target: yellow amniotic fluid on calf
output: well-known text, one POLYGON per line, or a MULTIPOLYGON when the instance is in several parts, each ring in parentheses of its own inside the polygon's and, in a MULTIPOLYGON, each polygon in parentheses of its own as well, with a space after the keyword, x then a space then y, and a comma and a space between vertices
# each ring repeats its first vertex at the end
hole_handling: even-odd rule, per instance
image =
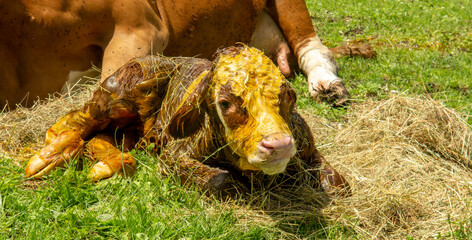
POLYGON ((241 157, 239 165, 243 170, 254 170, 259 168, 246 161, 257 151, 257 144, 261 141, 264 136, 274 133, 282 133, 292 136, 291 132, 287 124, 279 113, 279 95, 281 87, 285 80, 283 75, 270 59, 263 55, 263 53, 254 48, 246 48, 236 55, 221 55, 214 68, 212 83, 214 88, 212 102, 217 103, 219 94, 222 87, 228 84, 231 86, 231 92, 236 96, 242 98, 243 102, 241 107, 246 109, 248 113, 248 121, 243 125, 239 126, 235 129, 230 129, 226 126, 226 141, 234 152, 241 157))

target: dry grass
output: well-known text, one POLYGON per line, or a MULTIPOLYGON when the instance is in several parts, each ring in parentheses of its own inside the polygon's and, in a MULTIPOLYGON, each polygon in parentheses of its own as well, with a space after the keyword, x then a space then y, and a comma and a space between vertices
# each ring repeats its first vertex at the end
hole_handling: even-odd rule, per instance
MULTIPOLYGON (((346 176, 353 190, 353 196, 346 198, 334 198, 332 202, 326 201, 326 197, 315 190, 302 187, 291 190, 299 191, 295 195, 287 191, 269 191, 245 200, 245 204, 241 205, 235 209, 235 214, 240 215, 241 225, 267 221, 271 225, 277 225, 283 232, 310 218, 310 222, 319 213, 331 222, 324 231, 329 232, 331 227, 337 223, 348 227, 357 235, 366 238, 404 239, 406 235, 422 238, 433 238, 439 233, 446 234, 451 230, 447 220, 462 220, 470 216, 469 204, 472 199, 471 191, 472 175, 470 168, 472 164, 472 129, 458 113, 429 98, 412 98, 400 96, 393 96, 387 100, 367 102, 351 106, 346 123, 333 123, 305 112, 303 114, 313 130, 320 149, 330 163, 346 176), (271 214, 275 209, 279 214, 271 214)), ((80 94, 73 94, 37 105, 31 109, 21 108, 12 112, 0 114, 0 151, 20 160, 25 160, 42 145, 44 133, 62 114, 75 108, 90 97, 90 89, 80 94)), ((286 231, 287 238, 297 238, 292 231, 286 231)))
POLYGON ((394 96, 387 100, 379 102, 368 102, 353 106, 350 112, 349 123, 340 131, 336 131, 331 145, 326 149, 322 149, 329 160, 347 175, 353 189, 354 196, 344 199, 337 199, 335 203, 325 208, 323 212, 332 219, 352 227, 356 232, 370 238, 403 238, 407 235, 426 238, 434 237, 439 233, 445 234, 451 230, 447 220, 462 220, 470 216, 469 205, 471 198, 472 174, 470 170, 472 147, 471 139, 472 133, 471 128, 458 113, 428 98, 413 98, 394 96))
POLYGON ((25 161, 44 145, 44 137, 46 132, 61 116, 70 111, 77 108, 91 97, 92 91, 95 87, 91 85, 86 85, 82 86, 77 86, 74 91, 69 91, 63 95, 55 94, 48 99, 43 101, 37 101, 32 108, 27 108, 21 107, 9 112, 0 112, 0 157, 5 156, 9 156, 18 161, 25 161))

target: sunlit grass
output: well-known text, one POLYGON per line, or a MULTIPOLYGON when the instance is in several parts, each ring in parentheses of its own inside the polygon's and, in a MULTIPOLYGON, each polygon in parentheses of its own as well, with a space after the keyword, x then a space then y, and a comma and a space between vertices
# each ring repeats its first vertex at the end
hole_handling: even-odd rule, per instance
MULTIPOLYGON (((351 58, 338 59, 338 63, 341 67, 340 74, 352 96, 352 101, 363 101, 368 98, 383 99, 387 97, 392 93, 402 93, 418 95, 428 94, 434 99, 443 101, 448 106, 460 111, 469 117, 468 122, 472 123, 470 116, 472 112, 472 9, 467 1, 424 1, 408 0, 386 1, 342 1, 311 1, 307 2, 315 27, 326 45, 333 47, 342 43, 360 41, 372 45, 379 55, 373 59, 351 58)), ((323 104, 319 105, 310 102, 308 92, 304 90, 306 81, 303 77, 299 77, 293 82, 299 93, 299 107, 304 108, 315 109, 315 112, 321 112, 322 116, 339 116, 339 110, 329 108, 323 104)))
POLYGON ((143 152, 134 153, 141 165, 133 179, 117 177, 97 183, 91 182, 87 179, 87 170, 79 171, 73 165, 64 170, 54 171, 45 181, 24 181, 23 168, 10 166, 10 159, 3 158, 0 163, 0 204, 0 238, 43 239, 88 239, 92 238, 167 239, 218 239, 251 238, 256 239, 277 237, 277 233, 271 232, 265 225, 245 226, 237 223, 237 219, 231 210, 218 211, 212 210, 207 206, 210 201, 215 210, 224 203, 209 199, 199 191, 181 187, 173 176, 163 178, 155 172, 158 160, 143 152))

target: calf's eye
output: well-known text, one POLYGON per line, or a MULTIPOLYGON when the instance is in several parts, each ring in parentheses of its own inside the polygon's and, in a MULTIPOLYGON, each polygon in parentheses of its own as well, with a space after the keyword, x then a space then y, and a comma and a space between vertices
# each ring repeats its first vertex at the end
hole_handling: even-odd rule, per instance
POLYGON ((231 107, 231 103, 229 101, 223 100, 224 101, 220 101, 219 103, 222 108, 225 109, 225 110, 230 108, 231 107))

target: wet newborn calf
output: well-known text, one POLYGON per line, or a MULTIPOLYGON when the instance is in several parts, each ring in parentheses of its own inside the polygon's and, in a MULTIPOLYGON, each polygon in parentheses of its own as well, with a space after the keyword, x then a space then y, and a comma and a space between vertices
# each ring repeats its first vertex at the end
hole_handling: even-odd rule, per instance
POLYGON ((125 151, 134 147, 154 143, 157 151, 162 152, 162 160, 177 162, 183 179, 190 180, 204 188, 218 189, 230 172, 240 173, 251 171, 272 175, 284 172, 289 164, 305 166, 296 170, 310 172, 318 178, 324 190, 328 192, 348 188, 347 182, 324 159, 316 149, 310 129, 295 109, 296 94, 277 67, 257 49, 245 47, 231 47, 219 51, 213 62, 195 58, 168 58, 160 56, 150 56, 132 60, 104 81, 91 100, 79 109, 64 116, 47 131, 45 147, 31 158, 26 168, 26 176, 38 178, 73 158, 78 157, 85 151, 95 162, 88 176, 95 180, 111 177, 116 173, 132 175, 137 167, 134 157, 125 151), (124 153, 118 149, 117 145, 123 147, 124 153))

